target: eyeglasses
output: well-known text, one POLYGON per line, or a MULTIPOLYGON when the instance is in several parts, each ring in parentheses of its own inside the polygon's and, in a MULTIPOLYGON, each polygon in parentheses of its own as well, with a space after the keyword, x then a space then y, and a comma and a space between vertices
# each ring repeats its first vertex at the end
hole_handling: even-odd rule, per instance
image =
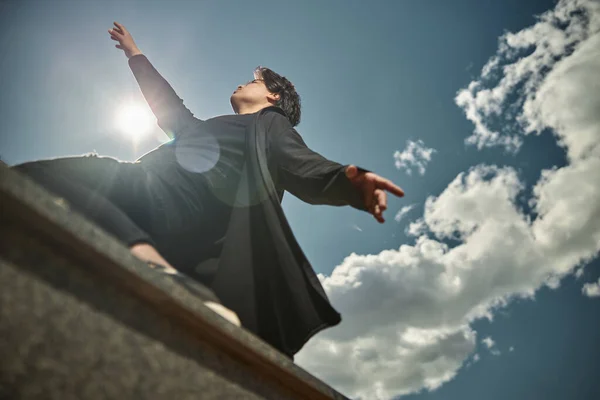
POLYGON ((253 79, 255 80, 248 81, 244 86, 249 84, 261 81, 265 81, 262 79, 253 79))

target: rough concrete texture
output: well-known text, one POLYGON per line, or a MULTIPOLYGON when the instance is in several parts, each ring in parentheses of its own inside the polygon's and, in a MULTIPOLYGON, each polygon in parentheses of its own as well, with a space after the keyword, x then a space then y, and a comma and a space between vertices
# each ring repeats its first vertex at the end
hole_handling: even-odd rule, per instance
POLYGON ((126 248, 80 216, 70 211, 68 206, 23 177, 0 165, 0 399, 346 399, 338 393, 294 364, 251 333, 228 322, 203 305, 202 299, 192 295, 171 279, 152 270, 131 256, 126 248))
POLYGON ((9 240, 3 240, 0 279, 4 286, 0 294, 0 330, 2 363, 0 367, 0 378, 5 397, 16 399, 44 398, 49 399, 122 399, 126 398, 155 399, 213 399, 234 398, 261 399, 292 398, 274 390, 257 376, 253 376, 231 360, 225 360, 202 343, 194 341, 179 328, 136 299, 120 295, 114 286, 99 284, 88 275, 52 254, 50 250, 12 229, 9 240), (31 271, 37 266, 43 267, 45 271, 31 271), (69 293, 60 289, 69 287, 69 293))

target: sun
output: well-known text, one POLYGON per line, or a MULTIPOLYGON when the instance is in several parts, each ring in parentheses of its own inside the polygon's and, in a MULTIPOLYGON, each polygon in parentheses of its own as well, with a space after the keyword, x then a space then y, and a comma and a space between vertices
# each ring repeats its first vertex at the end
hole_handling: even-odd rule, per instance
POLYGON ((155 122, 154 116, 148 108, 138 103, 132 102, 127 102, 118 107, 116 119, 117 126, 122 133, 135 139, 139 138, 149 133, 153 127, 155 122))

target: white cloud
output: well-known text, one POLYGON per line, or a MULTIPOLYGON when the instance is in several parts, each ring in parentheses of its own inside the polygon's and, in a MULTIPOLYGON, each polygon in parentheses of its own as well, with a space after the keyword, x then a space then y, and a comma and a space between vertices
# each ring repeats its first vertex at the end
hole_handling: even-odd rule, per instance
POLYGON ((514 347, 512 345, 509 349, 509 352, 513 352, 514 351, 514 347))
POLYGON ((471 358, 471 359, 467 361, 464 365, 465 368, 470 368, 473 364, 477 363, 480 359, 480 358, 479 354, 475 353, 471 358))
POLYGON ((480 341, 485 344, 488 349, 492 349, 490 348, 494 347, 495 343, 492 338, 488 336, 480 341))
POLYGON ((398 151, 394 152, 395 166, 399 169, 404 169, 408 175, 412 175, 412 168, 416 168, 420 175, 424 175, 427 165, 431 159, 432 154, 437 151, 432 148, 427 148, 422 140, 415 141, 407 140, 407 147, 402 152, 398 151))
POLYGON ((499 356, 501 354, 499 350, 495 347, 495 343, 492 338, 488 336, 480 341, 489 349, 491 354, 495 356, 499 356))
POLYGON ((584 284, 582 291, 586 296, 591 297, 599 297, 600 295, 600 278, 597 282, 589 283, 584 284))
MULTIPOLYGON (((592 43, 584 43, 592 36, 598 33, 598 1, 582 0, 561 0, 553 11, 543 14, 537 24, 516 33, 507 33, 499 39, 499 52, 483 67, 481 80, 472 82, 466 89, 459 91, 455 101, 465 112, 466 117, 474 123, 475 129, 472 136, 467 139, 467 143, 474 144, 479 148, 500 145, 511 151, 518 150, 523 140, 515 131, 515 125, 506 123, 503 118, 501 123, 493 120, 498 117, 514 117, 515 109, 507 104, 518 89, 521 98, 525 103, 523 107, 524 114, 517 118, 527 133, 540 132, 549 122, 562 120, 564 116, 553 116, 550 112, 534 115, 541 110, 535 105, 542 96, 547 102, 555 104, 559 103, 568 105, 566 113, 572 115, 572 106, 559 96, 554 98, 548 93, 540 93, 540 88, 546 79, 546 71, 563 62, 558 60, 579 43, 592 48, 592 43), (494 81, 497 74, 503 75, 500 81, 493 87, 486 87, 487 83, 494 81), (560 25, 566 25, 566 29, 560 29, 560 25), (523 54, 532 49, 528 55, 523 54)), ((587 55, 579 54, 577 58, 578 64, 587 55)), ((593 65, 584 62, 584 68, 593 69, 593 65)), ((557 89, 553 84, 545 86, 547 90, 557 89)), ((592 58, 597 51, 597 46, 596 51, 592 51, 587 56, 592 58)), ((596 80, 592 79, 589 83, 593 85, 596 80)), ((585 92, 591 92, 590 88, 585 92)))
POLYGON ((427 226, 422 218, 419 218, 417 221, 410 223, 406 229, 406 234, 410 236, 414 236, 417 237, 427 232, 427 226))
POLYGON ((524 186, 516 170, 510 166, 477 165, 458 175, 440 195, 426 199, 423 216, 407 229, 416 235, 415 242, 371 255, 350 254, 329 276, 320 278, 332 302, 343 315, 343 323, 316 335, 297 356, 297 363, 352 398, 383 399, 424 389, 432 390, 453 378, 475 349, 477 335, 470 323, 482 317, 492 318, 494 311, 516 298, 531 298, 541 286, 557 287, 560 279, 597 256, 600 246, 600 184, 600 137, 600 95, 598 73, 600 69, 600 1, 558 1, 556 9, 544 15, 535 26, 503 37, 498 55, 484 68, 483 77, 457 96, 457 103, 474 123, 475 130, 469 142, 481 147, 499 145, 514 151, 527 134, 543 132, 548 127, 568 156, 568 165, 542 171, 529 201, 537 215, 535 219, 523 213, 516 201, 524 186), (510 129, 494 129, 493 116, 508 113, 519 124, 510 129), (519 50, 528 45, 534 52, 523 56, 519 50), (452 248, 443 241, 451 237, 459 243, 452 248), (509 107, 505 101, 509 95, 518 107, 509 107))
POLYGON ((395 216, 395 220, 396 222, 400 222, 405 215, 413 209, 416 205, 417 204, 413 204, 402 207, 401 209, 395 216))

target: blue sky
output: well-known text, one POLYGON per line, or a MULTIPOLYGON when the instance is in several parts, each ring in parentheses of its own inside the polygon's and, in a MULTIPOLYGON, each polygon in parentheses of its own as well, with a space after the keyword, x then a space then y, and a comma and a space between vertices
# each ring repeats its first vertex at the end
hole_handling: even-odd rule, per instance
POLYGON ((114 20, 125 24, 140 48, 199 119, 231 113, 228 97, 236 86, 250 79, 256 65, 268 66, 293 81, 302 97, 303 115, 298 130, 311 148, 340 163, 355 163, 393 180, 407 192, 403 199, 390 199, 384 226, 370 216, 351 209, 308 205, 288 195, 283 207, 299 241, 344 319, 341 325, 317 335, 298 356, 297 363, 347 395, 358 398, 455 399, 593 398, 600 395, 597 379, 600 299, 583 293, 584 284, 598 281, 600 235, 598 178, 600 123, 593 108, 600 103, 591 71, 597 71, 592 55, 598 54, 598 1, 440 1, 413 2, 403 1, 218 1, 101 1, 8 2, 0 8, 0 157, 8 163, 93 152, 132 161, 167 139, 156 124, 148 135, 136 142, 115 127, 115 117, 126 100, 144 101, 125 59, 106 32, 114 20), (397 167, 395 161, 408 147, 409 140, 432 151, 422 174, 397 167), (558 24, 536 20, 536 15, 556 9, 554 17, 567 16, 558 24), (393 216, 405 206, 412 206, 398 223, 393 216), (541 181, 542 170, 556 170, 541 181), (505 146, 514 137, 521 146, 505 146), (513 51, 498 51, 501 42, 513 51), (586 11, 571 15, 569 7, 586 11), (482 76, 485 64, 491 72, 482 76))

